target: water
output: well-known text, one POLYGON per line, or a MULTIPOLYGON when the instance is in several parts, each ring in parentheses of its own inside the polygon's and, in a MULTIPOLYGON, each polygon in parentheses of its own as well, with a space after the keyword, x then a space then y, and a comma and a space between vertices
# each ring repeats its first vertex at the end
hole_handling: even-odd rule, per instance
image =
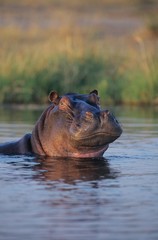
MULTIPOLYGON (((83 160, 76 159, 53 159, 47 158, 43 159, 23 156, 0 156, 0 240, 19 240, 23 239, 36 240, 75 240, 85 239, 98 240, 131 240, 135 239, 139 240, 158 240, 158 126, 158 110, 149 108, 144 109, 134 108, 122 108, 115 108, 115 113, 119 118, 123 126, 124 132, 120 139, 113 143, 105 154, 104 158, 83 160)), ((0 141, 17 139, 25 133, 30 131, 41 111, 29 110, 13 110, 0 108, 0 141)))

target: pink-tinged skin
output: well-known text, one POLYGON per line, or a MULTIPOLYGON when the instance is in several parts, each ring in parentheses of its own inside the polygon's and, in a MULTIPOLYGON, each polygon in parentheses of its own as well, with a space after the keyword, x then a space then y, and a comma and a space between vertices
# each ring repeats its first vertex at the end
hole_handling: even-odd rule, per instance
POLYGON ((60 96, 54 91, 50 92, 49 98, 51 105, 44 111, 33 129, 32 134, 27 134, 19 140, 15 142, 0 144, 0 153, 7 154, 35 154, 43 156, 54 157, 84 158, 89 158, 102 157, 104 153, 108 148, 109 144, 116 140, 121 135, 122 131, 121 126, 113 115, 107 110, 101 110, 99 102, 98 90, 94 90, 88 94, 69 93, 62 96, 60 96))
POLYGON ((108 149, 109 145, 107 144, 103 149, 96 151, 94 151, 86 153, 70 153, 69 157, 76 158, 95 158, 102 157, 105 151, 108 149))
POLYGON ((52 157, 62 157, 85 158, 89 158, 102 157, 104 153, 108 148, 110 143, 117 139, 121 134, 122 130, 119 124, 113 115, 107 110, 101 110, 99 102, 98 92, 95 90, 86 95, 82 94, 70 93, 65 95, 61 97, 54 91, 50 93, 49 98, 52 103, 46 110, 42 115, 38 121, 32 133, 31 140, 32 148, 34 153, 41 155, 52 157))

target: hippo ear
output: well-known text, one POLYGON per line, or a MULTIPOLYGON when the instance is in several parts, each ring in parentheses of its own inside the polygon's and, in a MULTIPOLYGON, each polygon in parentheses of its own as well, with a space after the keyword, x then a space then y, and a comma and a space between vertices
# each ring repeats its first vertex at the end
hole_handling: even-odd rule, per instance
POLYGON ((55 103, 53 104, 58 105, 59 102, 61 98, 60 97, 56 91, 51 91, 48 97, 49 101, 55 103))
POLYGON ((98 91, 96 90, 94 90, 90 92, 90 94, 95 93, 97 95, 98 95, 98 91))

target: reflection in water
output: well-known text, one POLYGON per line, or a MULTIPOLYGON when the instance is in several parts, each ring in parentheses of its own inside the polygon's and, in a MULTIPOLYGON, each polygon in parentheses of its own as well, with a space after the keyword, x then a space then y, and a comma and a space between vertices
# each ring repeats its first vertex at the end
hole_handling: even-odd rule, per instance
POLYGON ((42 179, 45 181, 63 181, 64 183, 73 184, 77 181, 92 181, 104 179, 109 178, 115 178, 116 176, 116 172, 115 172, 110 169, 108 161, 104 158, 83 159, 69 158, 70 159, 64 158, 52 158, 45 157, 41 158, 37 158, 36 161, 41 164, 34 166, 34 170, 38 173, 36 177, 41 180, 42 179))
MULTIPOLYGON (((122 106, 115 109, 114 114, 119 117, 124 129, 123 135, 114 143, 109 148, 105 155, 108 160, 104 158, 92 159, 35 158, 31 156, 0 156, 0 239, 5 240, 17 239, 43 240, 82 240, 88 239, 95 240, 115 239, 122 240, 126 239, 130 240, 137 239, 142 240, 147 239, 154 240, 158 240, 158 209, 157 205, 158 199, 158 160, 157 156, 158 142, 158 111, 151 108, 145 109, 130 107, 132 108, 126 108, 122 106)), ((19 137, 30 129, 37 117, 33 113, 25 118, 22 111, 15 111, 10 114, 6 111, 0 112, 0 125, 1 129, 0 139, 2 142, 10 137, 15 138, 19 137)))

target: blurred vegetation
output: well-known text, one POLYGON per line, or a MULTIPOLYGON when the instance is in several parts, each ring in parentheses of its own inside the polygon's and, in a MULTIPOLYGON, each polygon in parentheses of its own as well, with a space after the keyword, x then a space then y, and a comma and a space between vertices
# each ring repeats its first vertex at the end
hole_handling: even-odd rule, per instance
MULTIPOLYGON (((34 15, 34 11, 30 13, 29 18, 33 19, 31 25, 22 27, 14 22, 0 27, 0 42, 1 46, 0 51, 0 103, 34 103, 41 104, 47 102, 47 96, 51 89, 57 90, 61 94, 69 91, 86 93, 94 89, 98 89, 102 98, 108 103, 117 104, 158 104, 158 45, 157 36, 151 37, 145 32, 132 33, 125 37, 109 36, 105 35, 103 26, 98 24, 84 25, 84 23, 76 24, 76 19, 85 19, 85 15, 89 9, 85 10, 90 2, 91 4, 91 10, 97 6, 97 14, 89 15, 97 22, 105 11, 102 6, 118 6, 118 4, 127 5, 135 4, 143 6, 151 3, 148 1, 130 1, 120 0, 116 1, 104 0, 99 1, 99 7, 97 0, 88 0, 84 3, 78 0, 71 1, 57 0, 50 0, 42 1, 38 0, 32 1, 24 0, 20 2, 15 0, 0 0, 0 4, 8 10, 11 15, 3 16, 10 20, 14 14, 15 18, 22 13, 25 21, 25 14, 29 13, 16 12, 17 5, 12 10, 13 4, 24 5, 31 7, 42 7, 46 12, 41 12, 42 18, 38 19, 39 25, 34 23, 35 17, 38 18, 38 15, 34 15), (62 24, 57 22, 55 26, 43 27, 40 25, 46 17, 53 20, 55 16, 63 20, 62 24)), ((148 30, 154 26, 148 25, 148 30)), ((156 20, 152 22, 156 24, 156 20)), ((37 11, 42 11, 37 8, 37 11)))

